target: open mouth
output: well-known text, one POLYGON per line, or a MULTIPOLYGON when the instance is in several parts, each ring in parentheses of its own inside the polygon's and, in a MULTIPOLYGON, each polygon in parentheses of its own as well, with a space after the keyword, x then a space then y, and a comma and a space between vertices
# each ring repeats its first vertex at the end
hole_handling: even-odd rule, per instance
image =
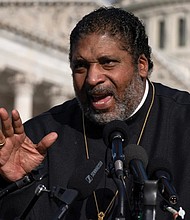
POLYGON ((106 109, 110 108, 112 99, 113 99, 113 94, 109 93, 107 94, 94 94, 90 96, 91 104, 94 109, 106 109))

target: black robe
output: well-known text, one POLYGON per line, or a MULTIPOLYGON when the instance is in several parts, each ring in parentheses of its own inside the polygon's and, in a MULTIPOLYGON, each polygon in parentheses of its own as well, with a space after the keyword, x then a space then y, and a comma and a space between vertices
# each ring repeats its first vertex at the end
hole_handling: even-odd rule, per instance
MULTIPOLYGON (((34 143, 38 143, 42 137, 52 131, 58 132, 58 138, 48 151, 47 156, 40 167, 41 172, 48 174, 40 181, 35 182, 4 197, 0 202, 0 219, 10 220, 15 219, 24 211, 34 196, 35 190, 39 184, 43 184, 52 193, 43 192, 39 197, 29 213, 26 219, 39 220, 43 219, 45 220, 54 219, 61 203, 55 196, 53 189, 60 187, 66 189, 69 181, 77 168, 87 160, 86 155, 82 122, 82 114, 76 99, 74 99, 59 106, 57 106, 25 123, 25 130, 28 136, 32 139, 34 143)), ((170 169, 173 177, 172 184, 174 185, 179 196, 179 201, 176 208, 178 210, 181 206, 186 212, 185 219, 190 219, 190 124, 190 94, 188 93, 169 88, 160 84, 154 83, 155 91, 155 99, 141 139, 140 144, 147 152, 149 163, 154 163, 155 158, 165 159, 171 163, 170 169)), ((100 211, 105 211, 114 195, 117 189, 111 174, 107 172, 112 161, 111 149, 105 145, 102 136, 103 126, 96 125, 89 121, 85 117, 85 125, 90 159, 96 158, 104 162, 105 171, 96 188, 96 192, 98 205, 100 211)), ((80 199, 75 201, 69 209, 64 219, 69 220, 74 220, 97 219, 97 210, 94 199, 94 197, 91 193, 86 199, 80 199)), ((149 89, 149 93, 144 104, 138 112, 126 121, 129 128, 128 137, 128 144, 136 144, 146 117, 152 99, 153 91, 151 83, 149 89)), ((161 210, 160 205, 163 199, 158 192, 156 215, 156 220, 173 219, 172 214, 165 211, 161 210)), ((114 201, 113 206, 104 219, 115 219, 113 213, 116 212, 117 198, 114 201)), ((133 187, 133 182, 130 174, 127 183, 127 188, 132 201, 133 195, 131 187, 133 187)), ((2 179, 0 183, 2 189, 8 184, 2 179)))

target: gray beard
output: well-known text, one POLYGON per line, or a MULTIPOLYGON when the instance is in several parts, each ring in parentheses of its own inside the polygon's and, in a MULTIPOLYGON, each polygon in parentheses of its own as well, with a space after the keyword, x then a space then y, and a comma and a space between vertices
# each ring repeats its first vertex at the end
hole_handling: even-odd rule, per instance
POLYGON ((89 103, 81 103, 81 102, 77 96, 77 98, 78 102, 86 117, 90 120, 96 123, 101 125, 105 124, 114 120, 125 120, 131 116, 131 115, 135 110, 139 104, 143 96, 144 92, 144 84, 140 76, 139 75, 135 75, 133 79, 129 85, 127 87, 124 92, 124 95, 121 97, 118 96, 113 87, 112 90, 114 95, 115 101, 115 107, 113 111, 109 112, 99 111, 95 110, 90 107, 89 103))

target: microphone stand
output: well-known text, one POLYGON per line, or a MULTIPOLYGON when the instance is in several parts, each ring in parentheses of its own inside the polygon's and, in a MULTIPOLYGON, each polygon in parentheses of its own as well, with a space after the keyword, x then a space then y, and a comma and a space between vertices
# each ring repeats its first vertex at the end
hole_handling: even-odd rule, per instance
POLYGON ((127 201, 126 189, 124 180, 123 175, 119 175, 119 177, 115 171, 113 163, 110 163, 109 168, 111 176, 113 179, 117 187, 118 193, 118 203, 116 215, 115 220, 126 220, 126 199, 127 201))
POLYGON ((61 203, 61 205, 58 211, 56 212, 54 218, 53 216, 53 220, 60 220, 64 218, 69 208, 69 205, 71 205, 77 197, 78 195, 78 191, 73 189, 69 189, 63 190, 63 188, 62 188, 58 186, 57 186, 54 191, 53 194, 54 197, 58 199, 61 203))
POLYGON ((151 180, 146 180, 144 184, 144 205, 143 216, 143 220, 155 220, 156 218, 156 208, 157 192, 157 181, 151 180))
POLYGON ((35 190, 35 194, 34 196, 24 211, 19 218, 16 219, 18 220, 22 220, 26 219, 27 216, 37 201, 41 195, 42 192, 48 192, 49 194, 50 190, 47 190, 45 186, 41 184, 37 186, 35 190))
POLYGON ((118 197, 117 218, 116 216, 115 220, 125 220, 126 210, 125 211, 126 205, 125 203, 126 199, 126 192, 125 185, 124 185, 122 180, 118 178, 114 178, 114 180, 118 189, 118 197))

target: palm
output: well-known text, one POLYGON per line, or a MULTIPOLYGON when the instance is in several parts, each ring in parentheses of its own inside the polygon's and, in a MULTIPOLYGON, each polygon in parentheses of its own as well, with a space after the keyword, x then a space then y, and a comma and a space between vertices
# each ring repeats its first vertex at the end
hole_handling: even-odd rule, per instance
POLYGON ((29 172, 41 163, 44 158, 36 149, 37 145, 33 144, 29 138, 24 135, 26 134, 21 134, 23 135, 16 135, 14 136, 15 137, 7 138, 5 146, 2 148, 0 154, 1 168, 6 178, 13 181, 17 179, 22 177, 24 175, 29 172))
POLYGON ((4 142, 3 139, 7 142, 5 144, 0 151, 0 174, 4 176, 7 180, 13 181, 17 180, 23 177, 27 173, 28 173, 33 169, 37 167, 43 160, 45 156, 47 148, 51 146, 51 144, 57 139, 57 133, 53 132, 45 136, 38 144, 34 144, 26 135, 19 115, 17 111, 12 113, 13 122, 11 122, 7 112, 3 109, 1 113, 2 125, 3 128, 2 131, 0 129, 0 143, 4 142))

